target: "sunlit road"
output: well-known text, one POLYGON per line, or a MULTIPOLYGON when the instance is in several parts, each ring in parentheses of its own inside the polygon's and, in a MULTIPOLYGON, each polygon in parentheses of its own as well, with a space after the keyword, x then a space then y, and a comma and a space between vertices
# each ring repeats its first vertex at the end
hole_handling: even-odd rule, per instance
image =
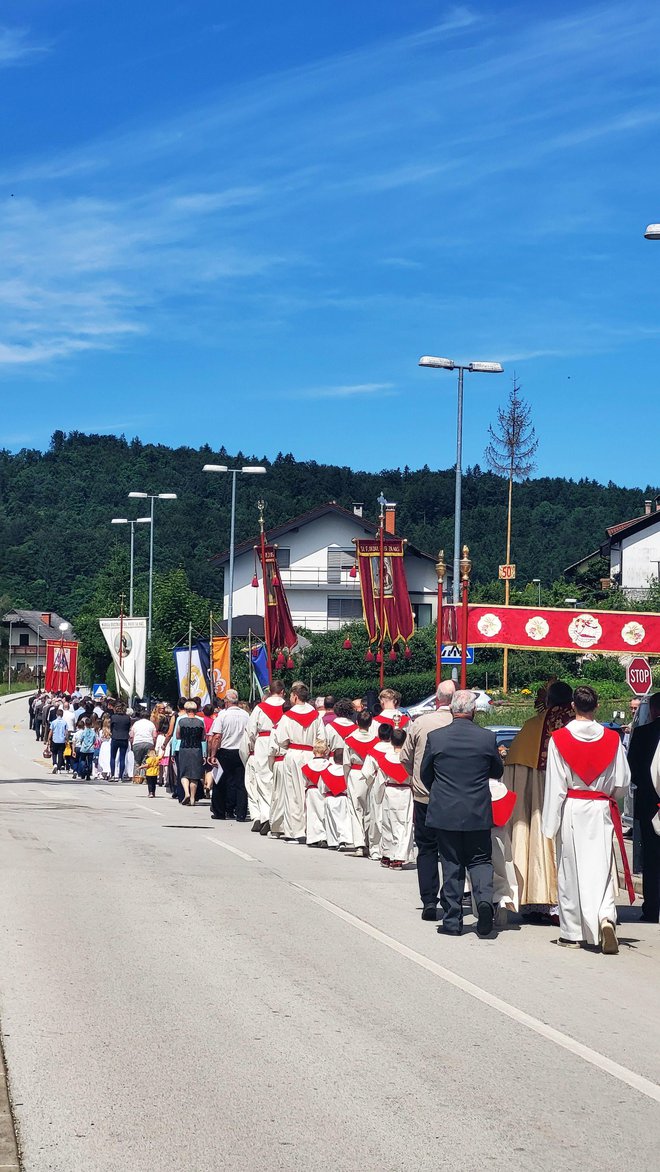
POLYGON ((25 1167, 30 1172, 215 1172, 219 1169, 384 1170, 581 1169, 658 1170, 660 1146, 660 928, 624 921, 619 957, 560 950, 554 928, 511 928, 494 941, 480 941, 471 929, 460 939, 443 938, 420 916, 414 871, 391 875, 373 863, 267 840, 232 822, 210 822, 207 805, 188 811, 161 793, 149 803, 142 787, 79 784, 49 775, 27 727, 25 700, 0 706, 0 1020, 25 1167))

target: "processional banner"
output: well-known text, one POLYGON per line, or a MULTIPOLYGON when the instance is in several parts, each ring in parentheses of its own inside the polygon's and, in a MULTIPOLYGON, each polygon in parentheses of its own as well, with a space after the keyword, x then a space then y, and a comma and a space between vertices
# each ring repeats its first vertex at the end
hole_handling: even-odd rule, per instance
POLYGON ((226 637, 214 636, 211 641, 211 671, 214 694, 217 699, 224 698, 228 689, 231 685, 230 664, 230 640, 226 637))
POLYGON ((60 640, 56 641, 47 641, 46 646, 45 687, 48 692, 63 692, 72 693, 76 688, 78 643, 74 641, 60 640))
POLYGON ((202 707, 210 703, 209 683, 210 655, 209 641, 198 641, 190 647, 186 646, 174 648, 173 653, 176 669, 179 695, 187 699, 199 699, 202 707))
POLYGON ((134 695, 144 697, 145 687, 147 618, 134 618, 118 617, 99 620, 99 624, 109 648, 115 670, 115 676, 118 689, 130 699, 134 695))
POLYGON ((265 577, 266 586, 268 635, 271 649, 292 651, 298 642, 292 621, 287 598, 282 585, 277 563, 277 553, 274 545, 265 545, 262 560, 261 547, 256 548, 262 564, 262 570, 265 577))
POLYGON ((475 605, 468 608, 468 643, 472 645, 573 652, 587 651, 623 654, 640 654, 660 655, 660 614, 650 613, 568 609, 475 605))
POLYGON ((380 539, 359 539, 356 544, 365 625, 371 642, 379 638, 388 639, 393 643, 402 639, 406 644, 414 632, 414 619, 404 567, 404 539, 388 537, 383 542, 383 632, 380 631, 381 585, 380 581, 381 547, 380 539))

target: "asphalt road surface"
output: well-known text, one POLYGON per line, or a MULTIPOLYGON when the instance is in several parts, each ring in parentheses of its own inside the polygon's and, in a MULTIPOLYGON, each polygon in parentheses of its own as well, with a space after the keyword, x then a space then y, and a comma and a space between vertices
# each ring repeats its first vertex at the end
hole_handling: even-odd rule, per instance
POLYGON ((481 941, 470 928, 461 939, 443 938, 421 916, 414 871, 390 874, 373 863, 250 835, 249 826, 210 821, 207 804, 190 811, 162 794, 149 802, 143 787, 85 784, 49 775, 27 725, 27 703, 0 704, 0 1021, 24 1166, 30 1172, 195 1172, 328 1169, 373 1172, 602 1169, 657 1170, 660 1165, 660 928, 623 919, 619 957, 559 949, 556 929, 510 927, 495 940, 481 941))

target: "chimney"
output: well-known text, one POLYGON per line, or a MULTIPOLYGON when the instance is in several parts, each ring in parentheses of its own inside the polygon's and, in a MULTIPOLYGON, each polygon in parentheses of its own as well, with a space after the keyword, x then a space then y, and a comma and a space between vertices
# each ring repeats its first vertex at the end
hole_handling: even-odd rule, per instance
POLYGON ((655 510, 656 512, 660 512, 660 496, 659 496, 655 498, 655 510))
POLYGON ((646 499, 644 503, 645 507, 644 511, 647 516, 651 514, 652 510, 652 501, 646 499))
POLYGON ((44 624, 50 626, 51 624, 51 612, 41 613, 41 619, 44 624))
POLYGON ((395 534, 396 507, 396 503, 387 503, 385 506, 385 532, 391 535, 395 534))
POLYGON ((353 512, 356 517, 363 518, 363 502, 352 502, 353 512))

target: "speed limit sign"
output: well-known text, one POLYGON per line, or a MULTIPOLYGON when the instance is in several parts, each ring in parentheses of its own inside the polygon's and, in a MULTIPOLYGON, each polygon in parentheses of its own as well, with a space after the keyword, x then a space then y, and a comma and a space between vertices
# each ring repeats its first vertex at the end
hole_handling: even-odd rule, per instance
POLYGON ((505 564, 499 566, 499 579, 504 580, 515 580, 516 576, 516 564, 505 564))

